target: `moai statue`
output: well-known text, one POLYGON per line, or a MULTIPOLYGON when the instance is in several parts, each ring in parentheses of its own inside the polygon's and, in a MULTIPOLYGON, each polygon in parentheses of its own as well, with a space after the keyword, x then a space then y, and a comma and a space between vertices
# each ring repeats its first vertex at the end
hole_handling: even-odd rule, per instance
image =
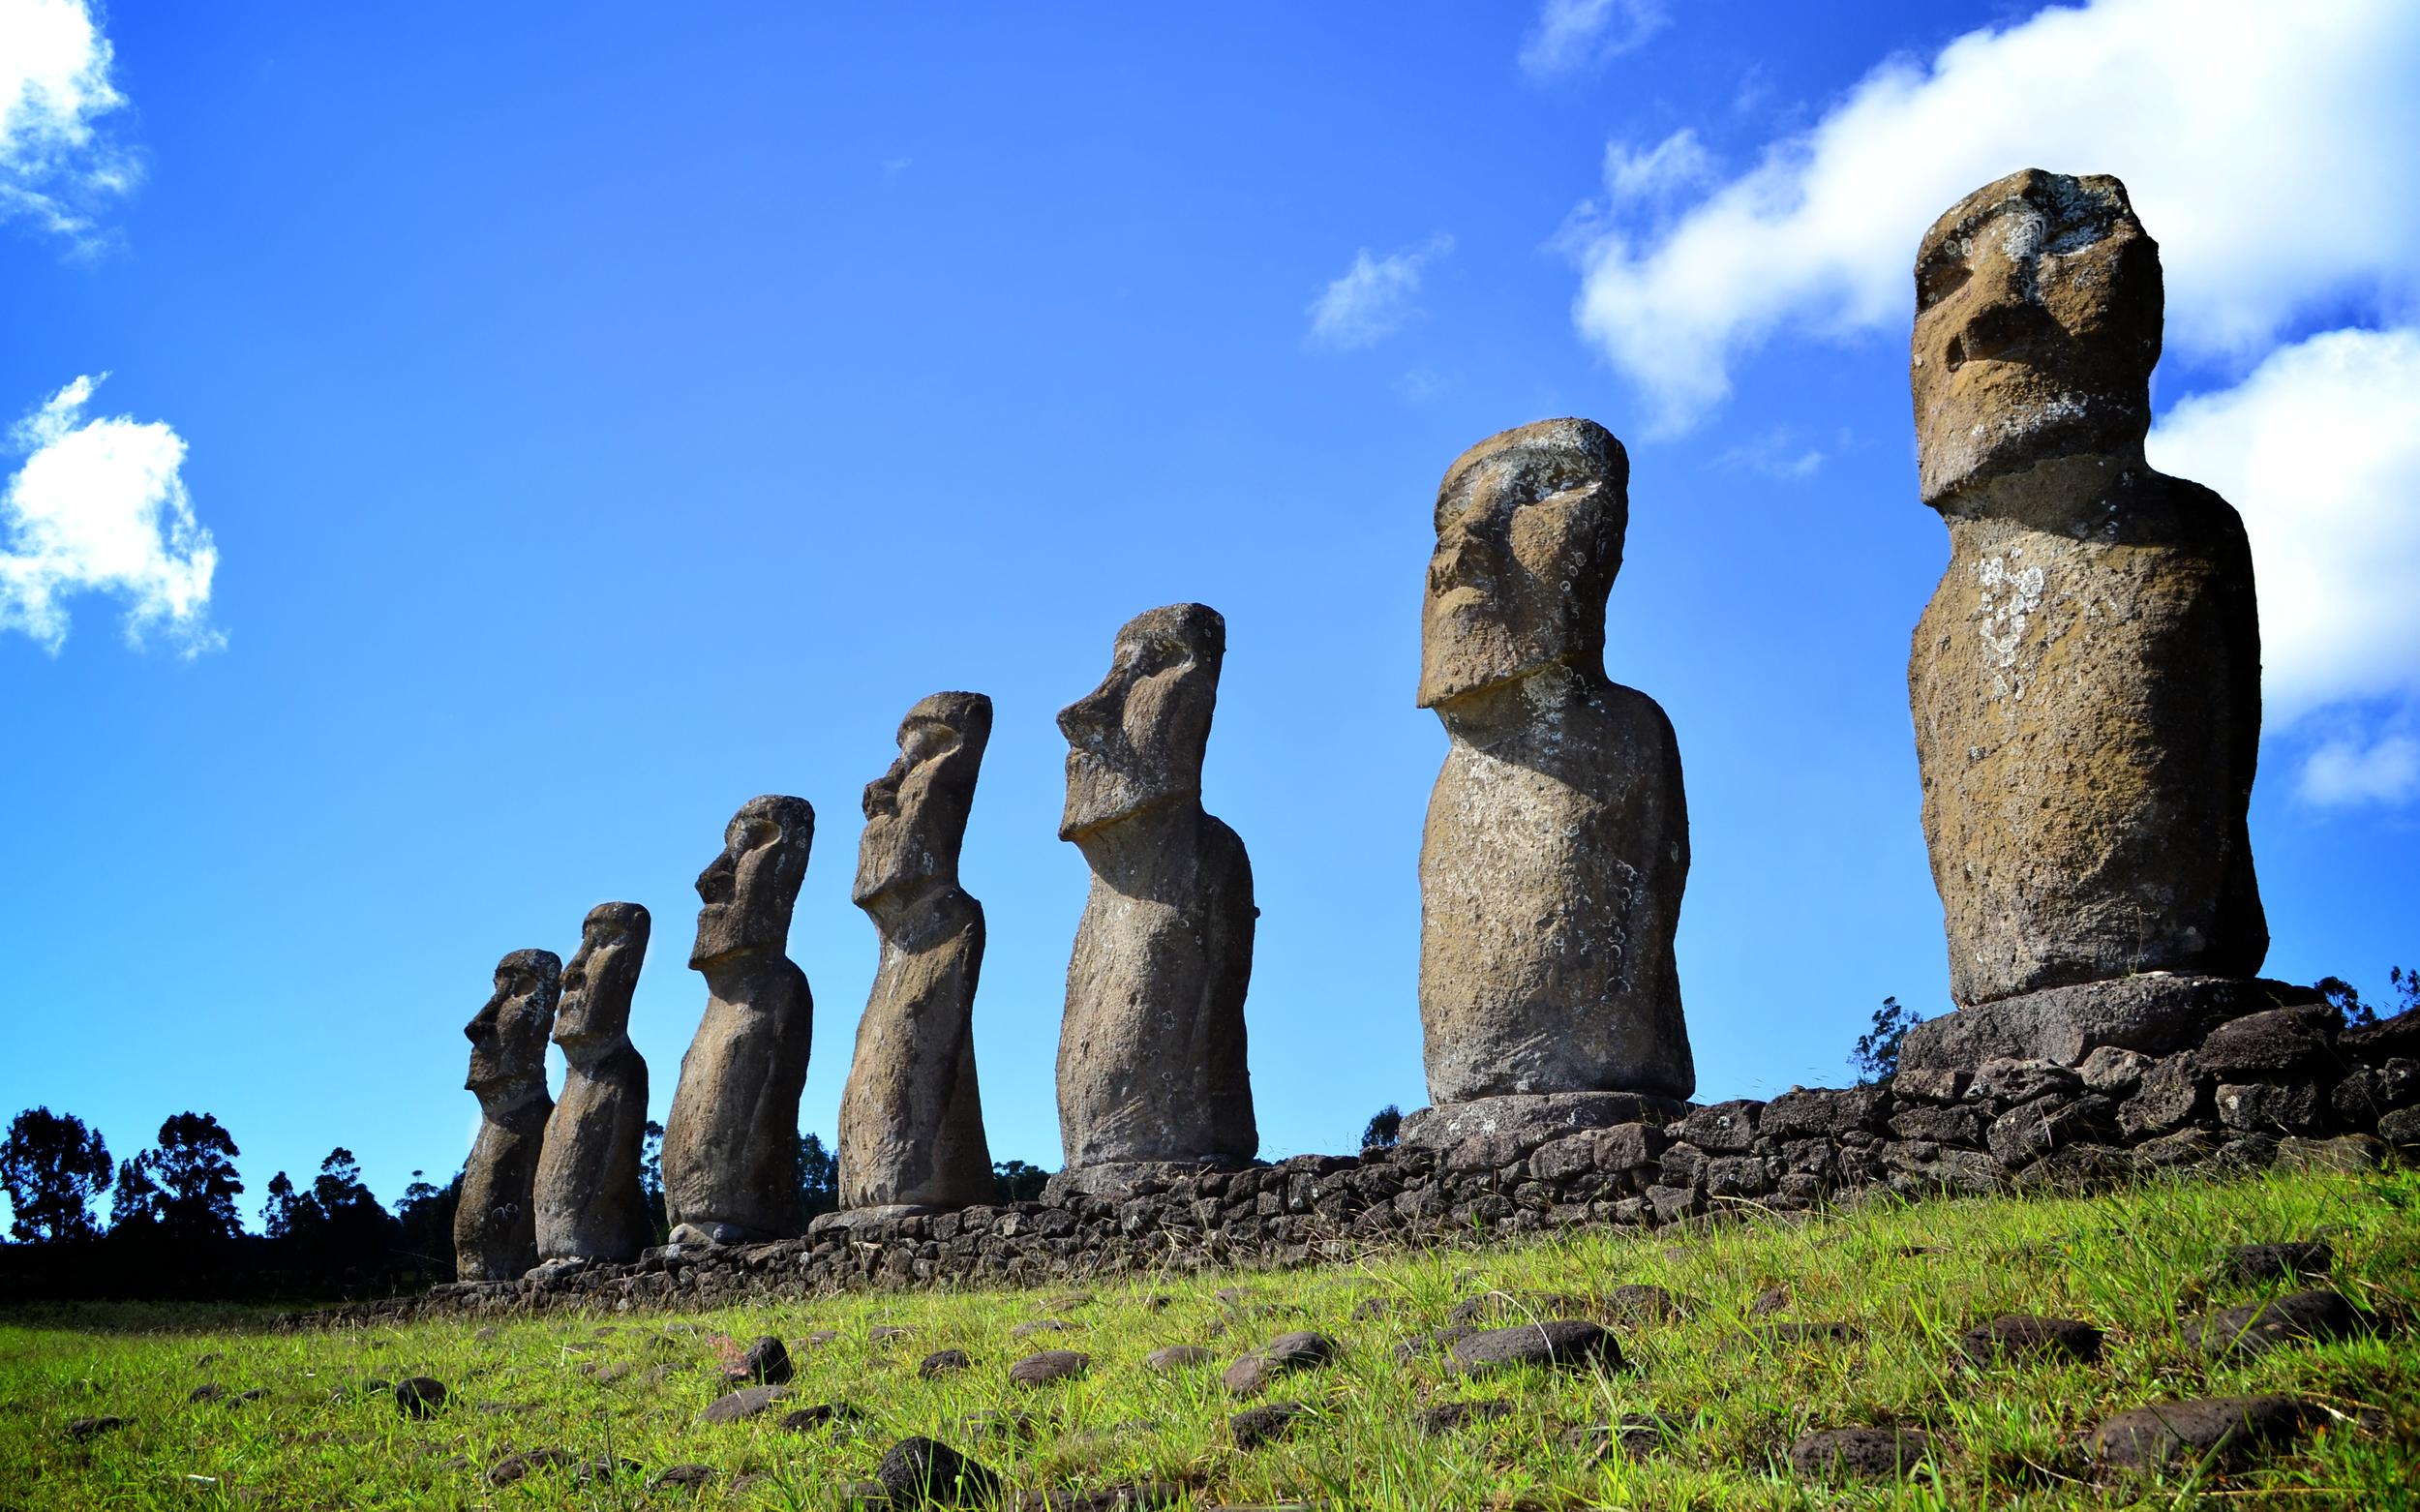
POLYGON ((2157 1050, 2128 1036, 2271 1004, 2262 991, 2233 1004, 2268 949, 2246 824, 2259 728, 2259 644, 2251 556, 2239 515, 2212 491, 2147 467, 2148 379, 2162 348, 2163 283, 2158 254, 2117 179, 2025 170, 1977 190, 1934 223, 1920 248, 1911 375, 1922 498, 1949 525, 1951 558, 1914 633, 1910 684, 1931 867, 1945 909, 1952 996, 1960 1006, 2024 1002, 1985 1020, 1949 1014, 1910 1041, 1920 1066, 1995 1024, 1963 1053, 2051 1054, 2084 1017, 2109 1019, 2084 1037, 2157 1050))
POLYGON ((1690 858, 1681 766, 1673 727, 1652 698, 1610 680, 1603 670, 1605 603, 1621 562, 1627 520, 1627 459, 1619 440, 1588 419, 1556 419, 1508 430, 1470 448, 1447 469, 1434 509, 1437 544, 1428 568, 1418 704, 1437 712, 1451 742, 1428 810, 1421 856, 1422 929, 1419 992, 1431 1109, 1407 1122, 1405 1136, 1419 1143, 1467 1133, 1482 1103, 1506 1119, 1559 1118, 1582 1124, 1633 1117, 1640 1098, 1684 1100, 1695 1086, 1673 945, 1690 858))
POLYGON ((560 957, 543 950, 520 950, 504 956, 495 970, 493 994, 464 1030, 472 1046, 466 1086, 479 1101, 482 1122, 466 1164, 454 1226, 458 1281, 517 1281, 536 1264, 533 1185, 552 1104, 546 1089, 545 1049, 557 1004, 560 971, 560 957))
POLYGON ((993 1173, 983 1123, 970 1017, 985 942, 983 909, 958 883, 958 857, 992 720, 992 703, 983 694, 943 691, 911 708, 897 732, 898 757, 862 794, 865 820, 852 899, 871 917, 881 940, 878 969, 856 1038, 855 1055, 840 1108, 837 1141, 839 1196, 843 1209, 886 1215, 912 1208, 954 1208, 992 1200, 993 1173))
POLYGON ((757 1242, 798 1233, 798 1108, 809 1062, 813 1008, 806 979, 784 954, 794 904, 808 862, 815 816, 804 799, 768 795, 751 800, 731 819, 723 851, 695 882, 702 903, 689 965, 708 979, 709 998, 703 1020, 685 1055, 665 1126, 660 1161, 674 1244, 757 1242))
POLYGON ((581 946, 564 972, 552 1040, 564 1050, 568 1068, 561 1098, 548 1120, 535 1178, 536 1240, 541 1260, 581 1259, 623 1261, 635 1258, 652 1236, 651 1218, 640 1185, 649 1088, 647 1065, 627 1035, 628 1015, 650 932, 650 912, 636 903, 607 902, 586 915, 581 946))
POLYGON ((1243 1015, 1256 918, 1249 861, 1236 833, 1201 808, 1200 776, 1224 652, 1224 620, 1205 605, 1179 604, 1138 615, 1117 633, 1110 671, 1098 688, 1057 715, 1070 747, 1061 838, 1076 844, 1094 874, 1071 958, 1056 1081, 1066 1171, 1054 1180, 1059 1190, 1112 1191, 1138 1175, 1174 1166, 1247 1164, 1258 1150, 1243 1015))

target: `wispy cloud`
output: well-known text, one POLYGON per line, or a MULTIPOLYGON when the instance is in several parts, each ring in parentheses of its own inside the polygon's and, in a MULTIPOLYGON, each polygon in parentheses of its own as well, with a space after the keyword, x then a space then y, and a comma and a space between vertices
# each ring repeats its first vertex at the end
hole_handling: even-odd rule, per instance
POLYGON ((7 549, 0 553, 0 630, 20 630, 55 654, 69 636, 66 598, 81 592, 109 592, 128 600, 124 634, 138 647, 150 631, 163 630, 187 657, 224 646, 224 636, 209 624, 208 608, 218 553, 210 532, 197 521, 181 472, 187 445, 167 424, 118 417, 85 418, 83 412, 100 379, 82 376, 12 428, 9 441, 27 458, 0 495, 0 526, 6 527, 7 549))
POLYGON ((1794 428, 1783 426, 1768 430, 1747 441, 1725 450, 1716 460, 1716 466, 1724 470, 1749 472, 1778 481, 1799 482, 1813 476, 1828 460, 1825 451, 1808 444, 1794 428))
POLYGON ((86 250, 103 242, 96 221, 101 205, 131 189, 140 175, 133 155, 115 144, 96 123, 126 103, 109 78, 112 48, 85 0, 0 0, 0 220, 21 218, 86 250))
POLYGON ((2327 726, 2327 737, 2306 759, 2302 792, 2314 802, 2381 801, 2411 796, 2412 740, 2385 732, 2420 716, 2420 329, 2331 331, 2279 349, 2231 389, 2182 399, 2158 422, 2146 444, 2153 465, 2216 489, 2241 510, 2253 544, 2261 613, 2264 711, 2271 735, 2290 734, 2298 721, 2327 726))
POLYGON ((1590 72, 1616 57, 1639 47, 1670 21, 1663 0, 1546 0, 1534 24, 1526 37, 1517 58, 1521 68, 1534 79, 1546 81, 1590 72))
POLYGON ((1418 312, 1416 302, 1426 265, 1453 251, 1453 238, 1440 233, 1424 246, 1375 258, 1367 249, 1359 251, 1346 273, 1330 283, 1309 308, 1311 322, 1306 341, 1311 347, 1338 351, 1367 348, 1397 332, 1418 312))
MULTIPOLYGON (((1905 329, 1913 306, 1910 268, 1921 232, 1965 193, 2019 167, 2119 174, 2164 253, 2171 348, 2196 354, 2254 355, 2295 318, 2347 296, 2405 301, 2420 294, 2420 198, 2408 191, 2420 166, 2420 7, 2404 0, 2331 0, 2283 15, 2264 0, 2098 0, 1956 38, 1931 59, 1885 60, 1809 131, 1770 143, 1750 169, 1706 191, 1677 216, 1645 212, 1604 218, 1577 250, 1583 276, 1574 313, 1579 331, 1649 399, 1656 430, 1668 435, 1692 425, 1728 395, 1734 362, 1779 331, 1833 340, 1905 329)), ((1655 155, 1608 154, 1609 179, 1664 182, 1655 155)))

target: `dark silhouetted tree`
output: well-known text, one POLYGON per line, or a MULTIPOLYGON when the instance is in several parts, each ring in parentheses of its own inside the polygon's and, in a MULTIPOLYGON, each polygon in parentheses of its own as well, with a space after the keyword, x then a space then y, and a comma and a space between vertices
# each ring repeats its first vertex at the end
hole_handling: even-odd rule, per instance
POLYGON ((1002 1203, 1039 1200, 1050 1173, 1018 1159, 994 1164, 995 1199, 1002 1203))
POLYGON ((165 1194, 149 1175, 149 1164, 138 1157, 119 1163, 112 1195, 109 1229, 112 1234, 150 1230, 158 1226, 165 1194))
POLYGON ((149 1223, 177 1246, 204 1246, 235 1237, 243 1229, 234 1200, 245 1190, 232 1163, 241 1151, 213 1115, 189 1112, 173 1115, 159 1128, 158 1144, 130 1163, 138 1178, 130 1202, 126 1166, 121 1167, 118 1195, 113 1204, 113 1229, 127 1223, 149 1223))
POLYGON ((424 1275, 450 1280, 454 1274, 453 1225, 464 1175, 459 1169, 448 1184, 441 1188, 426 1181, 422 1171, 415 1170, 396 1212, 400 1232, 397 1242, 403 1256, 424 1275))
POLYGON ((1398 1105, 1390 1104, 1381 1109, 1369 1120, 1361 1136, 1361 1147, 1394 1147, 1398 1142, 1403 1115, 1398 1105))
POLYGON ((836 1211, 838 1204, 836 1161, 816 1134, 808 1133, 800 1135, 798 1156, 799 1191, 802 1223, 821 1214, 836 1211))
POLYGON ((111 1161, 103 1137, 73 1114, 55 1116, 45 1106, 22 1111, 12 1123, 6 1141, 0 1141, 0 1188, 6 1189, 13 1210, 11 1235, 19 1243, 93 1237, 98 1231, 88 1208, 92 1198, 111 1187, 111 1161))
POLYGON ((668 1237, 669 1225, 661 1170, 661 1153, 664 1132, 661 1124, 650 1118, 644 1126, 641 1181, 642 1194, 650 1215, 656 1242, 660 1244, 668 1237))
POLYGON ((2337 1010, 2346 1029, 2372 1026, 2379 1020, 2375 1010, 2363 1002, 2357 988, 2344 979, 2328 976, 2320 979, 2314 986, 2326 1003, 2337 1010))
POLYGON ((1909 1029, 1923 1021, 1922 1016, 1903 1008, 1893 996, 1888 996, 1872 1016, 1870 1032, 1858 1038, 1849 1061, 1858 1074, 1858 1084, 1866 1085, 1890 1080, 1897 1071, 1901 1044, 1909 1029))
POLYGON ((308 1196, 297 1204, 294 1237, 312 1268, 322 1277, 349 1282, 382 1271, 397 1238, 397 1225, 361 1180, 357 1162, 349 1150, 339 1146, 326 1158, 308 1196))
POLYGON ((300 1201, 290 1179, 285 1171, 281 1170, 274 1174, 266 1188, 267 1199, 264 1203, 261 1216, 263 1233, 274 1241, 290 1236, 300 1201))

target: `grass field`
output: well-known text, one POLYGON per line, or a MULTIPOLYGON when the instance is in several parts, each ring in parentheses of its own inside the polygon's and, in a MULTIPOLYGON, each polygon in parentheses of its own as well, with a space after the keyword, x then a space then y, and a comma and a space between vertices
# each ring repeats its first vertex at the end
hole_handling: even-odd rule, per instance
POLYGON ((557 1315, 294 1333, 265 1332, 256 1314, 123 1307, 0 1319, 0 1508, 835 1507, 900 1437, 923 1434, 962 1448, 1030 1499, 1146 1480, 1182 1485, 1190 1507, 1306 1502, 1351 1508, 2404 1506, 2420 1500, 2420 1349, 2410 1329, 2213 1363, 2188 1343, 2180 1316, 2318 1284, 2390 1317, 2420 1317, 2420 1175, 2279 1175, 2147 1188, 2097 1198, 1875 1202, 1805 1222, 1757 1216, 1703 1233, 1594 1233, 1519 1246, 1475 1244, 1293 1273, 1128 1278, 1075 1289, 850 1295, 684 1315, 557 1315), (1447 1353, 1398 1348, 1446 1324, 1456 1305, 1496 1291, 1515 1317, 1535 1293, 1600 1294, 1636 1282, 1663 1285, 1692 1304, 1684 1317, 1620 1326, 1624 1368, 1459 1375, 1447 1353), (2077 1442, 2101 1417, 2163 1399, 2289 1392, 2322 1406, 2318 1427, 2301 1445, 2231 1477, 2179 1467, 2155 1479, 2099 1477, 2077 1442), (1905 1481, 1832 1482, 1790 1470, 1787 1446, 1807 1429, 1890 1422, 1930 1429, 1948 1446, 1905 1481), (1960 1331, 2007 1312, 2080 1317, 2107 1333, 2099 1363, 1969 1369, 1951 1363, 1960 1331), (787 1340, 797 1376, 773 1409, 736 1424, 702 1424, 728 1357, 760 1334, 787 1340), (1319 1329, 1342 1346, 1333 1362, 1288 1374, 1251 1401, 1228 1396, 1220 1370, 1245 1349, 1292 1329, 1319 1329), (2317 1236, 2330 1242, 2335 1266, 2324 1283, 2216 1283, 2219 1260, 2235 1244, 2317 1236), (1636 1457, 1567 1441, 1571 1430, 1658 1413, 1677 1425, 1663 1446, 1636 1457), (487 1472, 514 1451, 635 1461, 640 1471, 586 1479, 559 1466, 497 1487, 487 1472), (1310 1408, 1273 1442, 1236 1448, 1229 1415, 1275 1399, 1310 1408), (1037 1388, 1009 1382, 1012 1362, 1051 1347, 1091 1356, 1081 1376, 1037 1388), (366 1382, 426 1375, 450 1388, 445 1407, 418 1421, 366 1382), (1507 1403, 1507 1414, 1441 1433, 1415 1424, 1423 1407, 1475 1399, 1507 1403), (1784 1321, 1858 1324, 1855 1343, 1771 1341, 1752 1330, 1784 1321), (1158 1374, 1143 1357, 1177 1343, 1208 1346, 1210 1363, 1158 1374), (860 1414, 804 1430, 780 1426, 784 1413, 830 1402, 860 1414), (954 1347, 971 1367, 925 1379, 918 1362, 954 1347), (681 1464, 712 1468, 700 1486, 653 1483, 681 1464), (78 1440, 70 1422, 105 1414, 127 1422, 78 1440), (1016 1325, 1056 1318, 1069 1326, 1012 1337, 1016 1325))

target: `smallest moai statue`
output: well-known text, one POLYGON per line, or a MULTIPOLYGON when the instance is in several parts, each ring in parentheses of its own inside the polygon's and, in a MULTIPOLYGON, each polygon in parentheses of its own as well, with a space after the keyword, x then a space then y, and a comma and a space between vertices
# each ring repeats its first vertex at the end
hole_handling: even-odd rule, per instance
POLYGON ((862 794, 865 820, 852 899, 870 917, 882 941, 877 973, 859 1030, 837 1128, 838 1177, 842 1208, 876 1215, 920 1208, 954 1208, 991 1200, 995 1187, 982 1115, 971 1017, 985 940, 983 908, 958 883, 958 859, 993 715, 990 699, 979 693, 942 692, 919 701, 898 727, 898 758, 862 794))
POLYGON ((464 1030, 472 1046, 466 1087, 478 1098, 481 1126, 466 1164, 454 1226, 457 1280, 469 1282, 513 1281, 534 1267, 537 1257, 533 1189, 543 1136, 553 1106, 545 1086, 545 1050, 557 1004, 560 974, 560 957, 544 950, 522 950, 504 956, 495 970, 493 994, 464 1030))
POLYGON ((652 1236, 652 1224, 640 1181, 649 1087, 647 1064, 626 1033, 631 1002, 650 935, 650 915, 637 903, 607 902, 591 910, 585 920, 581 946, 563 973, 553 1039, 565 1052, 567 1070, 562 1094, 548 1121, 535 1184, 537 1244, 541 1260, 577 1259, 622 1262, 636 1257, 652 1236))

